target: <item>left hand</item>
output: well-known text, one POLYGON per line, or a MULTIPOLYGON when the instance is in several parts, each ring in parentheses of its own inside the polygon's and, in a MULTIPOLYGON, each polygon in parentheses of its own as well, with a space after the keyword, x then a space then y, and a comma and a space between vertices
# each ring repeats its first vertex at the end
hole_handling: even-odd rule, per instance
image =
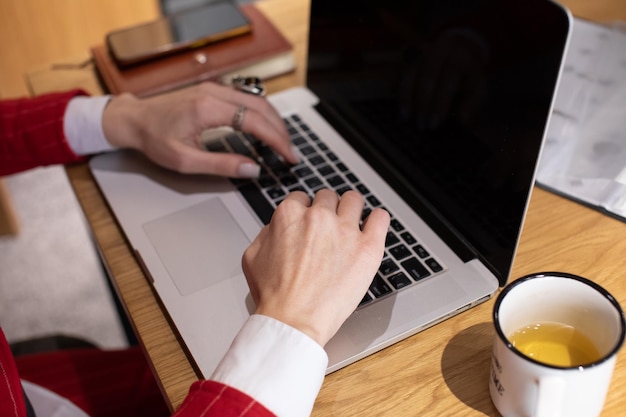
POLYGON ((223 126, 230 126, 234 115, 240 105, 246 106, 242 126, 242 130, 253 134, 260 140, 273 148, 290 163, 298 163, 298 157, 294 155, 286 128, 281 117, 271 105, 263 98, 237 91, 230 87, 213 83, 204 83, 169 93, 142 99, 139 99, 129 93, 125 93, 113 98, 105 109, 102 122, 105 136, 112 145, 121 148, 131 148, 139 150, 154 162, 167 168, 183 173, 196 173, 221 175, 231 177, 249 176, 250 168, 256 167, 256 162, 242 155, 223 153, 212 153, 203 149, 199 142, 202 132, 208 129, 223 126))

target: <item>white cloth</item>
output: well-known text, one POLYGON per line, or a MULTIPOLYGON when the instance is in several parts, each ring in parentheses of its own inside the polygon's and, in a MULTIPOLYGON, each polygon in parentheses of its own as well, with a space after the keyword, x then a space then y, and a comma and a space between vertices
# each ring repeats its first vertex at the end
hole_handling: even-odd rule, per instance
POLYGON ((327 354, 319 344, 303 333, 275 319, 260 315, 252 315, 243 326, 227 353, 213 374, 211 379, 233 387, 251 396, 279 417, 304 417, 310 415, 315 400, 323 381, 328 362, 327 354))
POLYGON ((76 155, 85 155, 114 150, 105 137, 102 126, 102 114, 111 97, 109 95, 92 97, 78 96, 70 100, 66 109, 64 117, 64 132, 69 145, 76 155))

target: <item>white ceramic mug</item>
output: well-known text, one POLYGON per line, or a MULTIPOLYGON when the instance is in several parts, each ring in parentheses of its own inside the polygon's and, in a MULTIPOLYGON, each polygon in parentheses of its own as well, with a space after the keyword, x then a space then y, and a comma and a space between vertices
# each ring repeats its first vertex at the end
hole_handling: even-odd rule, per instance
POLYGON ((493 348, 489 386, 491 398, 498 411, 505 417, 591 417, 599 415, 603 407, 615 364, 616 356, 625 339, 625 323, 624 314, 618 302, 604 289, 590 280, 566 273, 548 272, 526 276, 515 281, 503 289, 496 299, 493 314, 496 335, 493 348), (576 329, 587 337, 597 349, 600 357, 588 364, 568 366, 549 365, 527 356, 515 347, 509 338, 517 330, 533 324, 547 322, 561 323, 576 329))

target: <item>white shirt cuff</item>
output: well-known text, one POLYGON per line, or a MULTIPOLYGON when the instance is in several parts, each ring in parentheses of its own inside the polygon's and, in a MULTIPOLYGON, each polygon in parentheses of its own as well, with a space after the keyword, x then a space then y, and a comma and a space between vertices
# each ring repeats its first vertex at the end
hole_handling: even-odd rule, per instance
POLYGON ((279 417, 305 417, 310 415, 316 398, 323 382, 328 362, 327 354, 319 344, 303 333, 275 319, 260 315, 252 315, 242 327, 230 348, 211 377, 212 380, 223 383, 249 395, 279 417))
POLYGON ((69 145, 76 155, 85 155, 114 150, 114 149, 105 138, 102 126, 102 116, 105 108, 111 98, 108 94, 104 96, 90 97, 78 96, 71 99, 66 109, 64 117, 64 133, 69 145))

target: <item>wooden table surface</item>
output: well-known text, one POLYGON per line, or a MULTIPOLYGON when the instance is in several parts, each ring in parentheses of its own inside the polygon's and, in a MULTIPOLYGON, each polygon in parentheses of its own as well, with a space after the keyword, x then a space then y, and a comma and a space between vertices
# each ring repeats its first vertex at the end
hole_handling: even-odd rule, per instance
MULTIPOLYGON (((313 411, 313 416, 445 416, 498 415, 489 398, 488 385, 489 362, 493 333, 491 321, 492 300, 405 340, 328 376, 321 390, 313 411)), ((533 272, 553 270, 578 274, 594 280, 610 291, 622 305, 626 305, 626 224, 536 187, 531 201, 512 275, 518 277, 533 272)), ((167 321, 112 214, 92 178, 86 164, 67 166, 67 174, 83 209, 116 288, 166 395, 173 407, 177 407, 186 395, 189 386, 197 377, 167 321)), ((298 67, 296 72, 268 83, 269 92, 304 83, 304 71, 309 0, 263 0, 258 5, 276 24, 294 45, 298 67)), ((622 0, 563 0, 576 16, 603 21, 621 18, 626 20, 626 2, 622 0)), ((619 356, 604 411, 603 416, 626 415, 626 349, 619 356)))

